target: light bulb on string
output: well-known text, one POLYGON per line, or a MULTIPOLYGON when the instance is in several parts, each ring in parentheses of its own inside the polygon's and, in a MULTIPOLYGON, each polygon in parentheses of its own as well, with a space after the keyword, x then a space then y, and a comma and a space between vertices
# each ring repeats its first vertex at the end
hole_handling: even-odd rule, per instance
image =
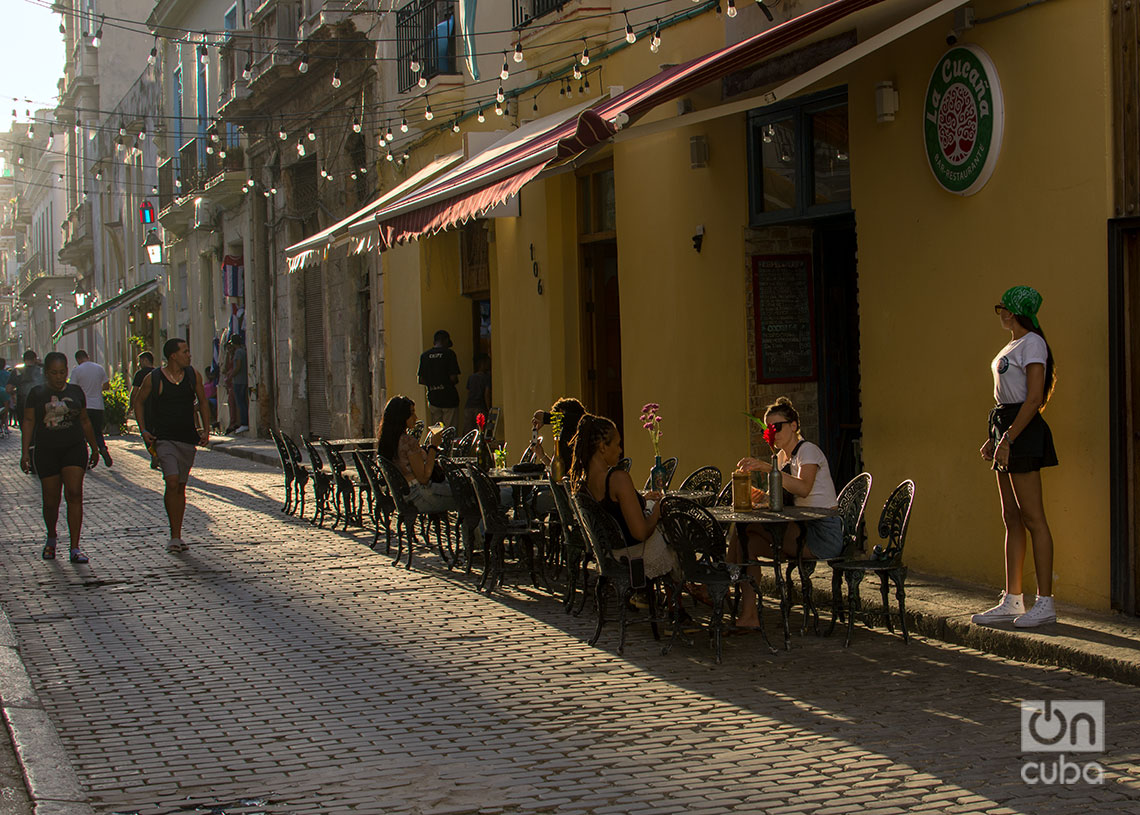
POLYGON ((200 61, 202 65, 207 65, 209 61, 208 49, 206 44, 204 40, 199 49, 199 55, 200 61))
POLYGON ((582 78, 582 73, 578 65, 576 63, 573 68, 572 74, 574 80, 578 80, 582 78))
POLYGON ((385 157, 387 161, 391 162, 394 160, 394 156, 390 150, 389 149, 385 157))
POLYGON ((650 49, 652 53, 658 53, 661 43, 659 23, 653 34, 650 45, 650 49))
POLYGON ((141 126, 139 131, 138 136, 139 141, 145 141, 147 136, 145 125, 141 126))
POLYGON ((215 151, 213 145, 211 144, 207 144, 206 151, 207 155, 213 155, 215 151))
POLYGON ((361 175, 366 175, 367 173, 367 168, 363 166, 362 166, 358 168, 358 173, 361 175))
POLYGON ((242 74, 243 79, 248 82, 252 79, 252 61, 247 61, 244 66, 242 74))
POLYGON ((409 129, 408 123, 407 122, 406 117, 402 117, 400 125, 400 131, 403 133, 407 133, 409 129))
POLYGON ((532 107, 533 111, 537 113, 539 110, 539 108, 537 104, 537 94, 534 98, 534 99, 532 107))
POLYGON ((49 136, 47 141, 46 150, 51 151, 54 141, 54 134, 53 130, 49 129, 49 136))
POLYGON ((571 84, 570 80, 566 80, 566 94, 567 98, 573 98, 573 88, 571 84))
POLYGON ((730 18, 735 18, 738 12, 736 7, 735 0, 727 0, 727 16, 730 18))
POLYGON ((505 81, 509 78, 510 72, 509 68, 509 64, 505 51, 503 55, 504 60, 500 75, 501 80, 505 81))
POLYGON ((386 123, 386 127, 384 137, 385 142, 390 143, 394 140, 394 136, 390 126, 391 125, 386 123))
POLYGON ((227 155, 227 151, 224 149, 220 150, 219 151, 219 158, 223 160, 226 159, 227 155))
POLYGON ((307 137, 309 141, 316 141, 316 135, 313 129, 310 127, 307 133, 307 137))
POLYGON ((434 113, 432 112, 430 104, 427 104, 425 108, 425 119, 430 122, 434 117, 434 113))
POLYGON ((632 26, 629 21, 627 12, 622 12, 625 17, 625 39, 628 43, 632 44, 636 42, 637 37, 632 26))
POLYGON ((485 116, 484 112, 482 108, 479 108, 477 115, 477 120, 480 124, 485 122, 485 116))
POLYGON ((520 41, 516 43, 513 55, 513 58, 516 63, 521 63, 524 57, 520 41))
POLYGON ((26 135, 29 140, 34 139, 34 124, 29 124, 27 130, 26 135))
POLYGON ((353 132, 359 134, 362 129, 361 123, 359 117, 354 117, 352 128, 353 132))
POLYGON ((580 62, 582 66, 587 66, 590 61, 589 50, 584 40, 583 42, 584 46, 580 58, 580 62))
POLYGON ((412 73, 419 73, 421 69, 421 65, 417 59, 413 57, 410 62, 409 67, 412 73))
POLYGON ((502 116, 504 112, 501 103, 496 102, 495 108, 495 112, 497 116, 502 116))
POLYGON ((125 126, 121 126, 119 129, 119 136, 121 137, 125 137, 126 135, 126 130, 125 126))
POLYGON ((566 94, 565 83, 560 81, 560 96, 565 96, 566 94))
POLYGON ((591 87, 589 82, 588 73, 585 78, 584 88, 586 92, 590 91, 590 87, 591 87))
POLYGON ((303 140, 298 140, 296 147, 297 151, 299 157, 304 157, 306 153, 306 149, 303 140))
POLYGON ((501 84, 498 87, 496 94, 496 102, 502 103, 505 99, 505 95, 504 90, 501 84))
POLYGON ((331 82, 332 87, 335 89, 339 89, 342 84, 340 72, 338 67, 334 69, 333 76, 331 82))
POLYGON ((302 56, 299 63, 298 68, 299 73, 303 74, 307 73, 309 69, 308 60, 308 56, 302 56))
POLYGON ((278 131, 278 136, 281 141, 288 141, 288 135, 283 127, 278 131))
POLYGON ((350 175, 351 180, 357 180, 358 176, 356 172, 352 172, 350 175))
POLYGON ((422 89, 427 87, 428 83, 427 78, 421 75, 417 83, 418 87, 422 89))
POLYGON ((99 27, 94 37, 91 42, 92 47, 96 48, 100 48, 103 35, 103 23, 105 19, 105 16, 101 17, 99 27))
POLYGON ((452 128, 453 133, 460 133, 460 127, 459 120, 457 119, 453 121, 452 128))
POLYGON ((157 46, 153 46, 150 52, 147 59, 148 65, 153 66, 156 64, 158 51, 157 50, 157 46))

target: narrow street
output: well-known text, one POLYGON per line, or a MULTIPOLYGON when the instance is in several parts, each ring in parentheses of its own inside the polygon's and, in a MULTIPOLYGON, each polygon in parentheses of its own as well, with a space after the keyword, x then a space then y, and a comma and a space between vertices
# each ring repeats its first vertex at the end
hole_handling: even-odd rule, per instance
POLYGON ((489 598, 475 591, 476 578, 446 571, 436 558, 422 556, 412 572, 367 549, 372 533, 329 531, 280 513, 281 479, 273 469, 215 452, 200 452, 190 481, 185 555, 167 554, 160 478, 149 470, 138 440, 111 440, 114 468, 99 467, 87 478, 84 543, 91 565, 42 561, 38 482, 18 471, 18 439, 1 440, 0 597, 32 680, 97 813, 516 813, 905 813, 1140 813, 1140 704, 1134 687, 1006 660, 917 638, 908 645, 880 630, 861 629, 850 650, 838 638, 794 637, 791 651, 768 655, 757 636, 730 637, 719 667, 701 641, 662 657, 646 626, 633 626, 624 658, 615 655, 616 627, 606 627, 598 648, 587 646, 593 615, 568 616, 556 601, 524 587, 489 598), (1023 699, 1104 700, 1108 724, 1105 753, 1092 756, 1105 768, 1104 784, 1043 785, 1023 782, 1019 702, 1023 699))

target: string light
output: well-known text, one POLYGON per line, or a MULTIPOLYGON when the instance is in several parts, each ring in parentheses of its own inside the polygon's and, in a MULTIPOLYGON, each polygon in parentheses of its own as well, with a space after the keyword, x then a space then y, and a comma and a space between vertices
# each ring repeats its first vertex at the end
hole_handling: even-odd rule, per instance
POLYGON ((394 157, 391 151, 392 150, 388 150, 385 159, 391 163, 394 159, 394 157))
POLYGON ((410 62, 409 67, 412 73, 418 74, 421 70, 421 66, 418 60, 414 56, 410 62))
POLYGON ((633 44, 636 42, 637 37, 632 26, 629 21, 627 12, 622 11, 625 18, 625 38, 628 43, 633 44))
POLYGON ((361 123, 359 117, 354 117, 352 128, 354 133, 360 134, 362 128, 361 123))
POLYGON ((650 48, 651 52, 655 54, 658 53, 661 44, 660 27, 659 20, 658 22, 651 39, 650 48))
POLYGON ((477 120, 480 124, 485 122, 485 116, 484 112, 482 108, 479 108, 477 115, 477 120))
POLYGON ((495 106, 495 112, 497 116, 502 116, 504 112, 503 108, 501 104, 497 102, 495 106))
POLYGON ((501 103, 505 101, 505 95, 504 90, 501 84, 498 87, 496 94, 496 102, 501 103))
POLYGON ((580 62, 582 66, 586 66, 590 63, 590 58, 589 54, 588 47, 585 40, 583 40, 584 47, 580 57, 580 62))
POLYGON ((316 141, 316 135, 313 129, 310 127, 307 133, 307 137, 309 141, 316 141))
POLYGON ((283 126, 278 132, 278 136, 281 141, 287 141, 288 135, 283 126))
POLYGON ((366 175, 367 173, 367 168, 363 166, 362 166, 358 168, 358 173, 362 175, 366 175))
POLYGON ((403 133, 407 133, 409 129, 406 117, 402 117, 400 127, 400 131, 403 133))
POLYGON ((394 141, 394 136, 390 126, 390 124, 386 123, 386 128, 384 138, 387 143, 394 141))
POLYGON ((100 48, 103 35, 103 23, 105 20, 105 15, 101 16, 99 27, 91 43, 92 47, 96 48, 100 48))
POLYGON ((430 104, 427 104, 425 108, 425 120, 431 121, 434 117, 430 104))
POLYGON ((226 159, 227 155, 227 151, 224 149, 220 150, 219 151, 219 156, 222 160, 226 159))
POLYGON ((153 66, 156 64, 158 51, 157 50, 157 45, 155 45, 150 51, 147 59, 148 65, 153 66))
POLYGON ((29 124, 27 130, 26 135, 29 140, 34 139, 34 124, 29 124))
POLYGON ((460 130, 459 120, 457 119, 453 121, 452 127, 452 131, 459 134, 460 130))
POLYGON ((534 98, 533 104, 532 108, 534 112, 538 112, 539 108, 537 104, 537 94, 534 98))
POLYGON ((735 18, 738 12, 735 4, 735 0, 727 0, 727 16, 730 18, 735 18))
POLYGON ((296 146, 297 152, 299 157, 304 157, 306 154, 306 150, 303 139, 299 139, 296 146))
POLYGON ((421 75, 418 81, 418 87, 423 88, 427 88, 428 81, 426 77, 421 75))
POLYGON ((508 60, 505 51, 503 55, 504 60, 502 69, 500 75, 501 80, 506 81, 509 77, 510 73, 508 60))
POLYGON ((244 80, 248 82, 252 79, 252 52, 249 52, 247 56, 247 61, 244 66, 242 76, 244 80))
POLYGON ((308 62, 308 57, 303 55, 300 59, 299 63, 298 68, 299 73, 303 74, 307 73, 309 69, 308 62))
POLYGON ((339 68, 338 66, 334 71, 331 83, 334 89, 339 89, 342 84, 339 68))
POLYGON ((521 45, 521 41, 517 42, 516 43, 514 51, 513 58, 516 63, 520 63, 523 61, 524 57, 521 45))
POLYGON ((580 80, 582 77, 582 73, 578 65, 579 64, 574 64, 572 75, 574 80, 580 80))
POLYGON ((145 141, 147 136, 146 127, 145 129, 145 123, 140 129, 138 136, 139 141, 145 141))
POLYGON ((47 141, 46 150, 51 151, 54 141, 54 133, 53 129, 49 128, 49 136, 47 141))
POLYGON ((206 36, 203 32, 203 42, 199 48, 200 61, 202 65, 207 65, 209 60, 208 49, 205 40, 206 36))

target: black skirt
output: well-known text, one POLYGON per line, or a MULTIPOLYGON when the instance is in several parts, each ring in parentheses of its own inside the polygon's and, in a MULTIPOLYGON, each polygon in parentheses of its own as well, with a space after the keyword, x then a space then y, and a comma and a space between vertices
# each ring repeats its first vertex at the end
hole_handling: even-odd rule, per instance
MULTIPOLYGON (((1059 463, 1053 441, 1051 430, 1039 412, 1037 412, 1011 445, 1008 467, 1001 469, 995 460, 991 469, 1014 473, 1020 473, 1037 471, 1045 467, 1055 466, 1059 463)), ((999 440, 1015 419, 1021 407, 1021 403, 996 405, 989 415, 989 434, 996 447, 999 440)))

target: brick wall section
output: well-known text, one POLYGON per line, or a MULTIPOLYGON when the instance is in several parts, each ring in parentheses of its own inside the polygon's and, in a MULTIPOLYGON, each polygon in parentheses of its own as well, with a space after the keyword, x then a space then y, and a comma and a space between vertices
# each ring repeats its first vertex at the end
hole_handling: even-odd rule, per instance
MULTIPOLYGON (((758 369, 753 294, 751 257, 755 255, 770 255, 813 254, 813 232, 810 227, 792 226, 774 226, 745 229, 745 292, 747 307, 746 330, 749 376, 749 394, 750 412, 759 416, 766 406, 775 402, 778 397, 785 396, 792 401, 801 417, 801 432, 805 438, 814 439, 819 436, 818 382, 799 382, 764 384, 757 382, 758 369)), ((758 427, 754 425, 750 439, 750 451, 753 456, 770 456, 770 449, 763 439, 758 427)))

